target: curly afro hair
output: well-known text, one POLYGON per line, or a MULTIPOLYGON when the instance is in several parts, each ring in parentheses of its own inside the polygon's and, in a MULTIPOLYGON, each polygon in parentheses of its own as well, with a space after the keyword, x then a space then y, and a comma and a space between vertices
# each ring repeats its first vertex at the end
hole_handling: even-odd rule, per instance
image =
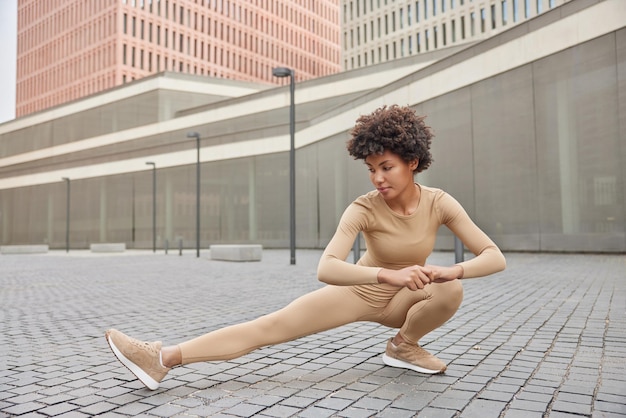
POLYGON ((433 161, 430 149, 431 142, 433 135, 429 127, 424 124, 424 117, 417 116, 414 110, 407 106, 403 107, 396 105, 384 106, 367 115, 360 116, 357 120, 355 126, 350 132, 351 138, 347 144, 348 153, 356 159, 365 159, 372 154, 382 154, 387 150, 398 155, 407 163, 416 159, 420 162, 414 172, 418 173, 428 168, 433 161))

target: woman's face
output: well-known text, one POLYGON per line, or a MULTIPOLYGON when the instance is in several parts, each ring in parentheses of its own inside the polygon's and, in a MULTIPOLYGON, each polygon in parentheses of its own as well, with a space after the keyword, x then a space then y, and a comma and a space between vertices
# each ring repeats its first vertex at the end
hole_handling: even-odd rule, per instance
POLYGON ((400 196, 408 190, 414 190, 414 182, 413 171, 417 168, 418 159, 407 164, 399 155, 387 150, 382 154, 373 154, 364 159, 370 173, 370 180, 385 200, 391 200, 400 196))

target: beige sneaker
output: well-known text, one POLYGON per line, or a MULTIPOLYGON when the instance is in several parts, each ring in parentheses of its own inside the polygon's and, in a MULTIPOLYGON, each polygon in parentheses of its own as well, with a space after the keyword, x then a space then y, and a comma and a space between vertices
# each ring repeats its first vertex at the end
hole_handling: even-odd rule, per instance
POLYGON ((157 390, 159 383, 166 375, 170 369, 161 365, 160 356, 161 346, 161 342, 143 342, 130 337, 115 329, 110 329, 105 332, 106 339, 111 349, 120 362, 130 370, 145 386, 152 390, 157 390))
POLYGON ((383 362, 389 366, 410 369, 421 373, 434 374, 443 373, 447 367, 445 363, 419 346, 403 342, 396 346, 391 339, 387 342, 386 352, 382 356, 383 362))

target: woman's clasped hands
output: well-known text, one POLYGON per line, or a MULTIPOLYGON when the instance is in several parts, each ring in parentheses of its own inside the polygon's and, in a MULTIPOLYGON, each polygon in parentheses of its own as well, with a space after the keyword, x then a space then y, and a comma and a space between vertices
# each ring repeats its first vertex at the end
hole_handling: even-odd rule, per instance
POLYGON ((461 278, 463 274, 463 268, 457 264, 449 267, 434 265, 428 265, 422 266, 418 265, 414 265, 397 270, 387 269, 384 268, 379 271, 378 276, 379 283, 384 283, 399 287, 406 287, 411 290, 423 289, 429 283, 440 281, 446 281, 461 278))

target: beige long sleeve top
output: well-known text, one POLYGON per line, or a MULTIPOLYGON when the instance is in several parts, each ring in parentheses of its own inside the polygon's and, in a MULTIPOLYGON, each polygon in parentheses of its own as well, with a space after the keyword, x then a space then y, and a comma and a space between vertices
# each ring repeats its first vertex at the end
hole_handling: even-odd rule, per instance
POLYGON ((378 271, 384 268, 397 270, 414 265, 424 265, 434 246, 437 230, 442 225, 447 226, 476 257, 460 263, 464 271, 463 278, 486 276, 504 269, 506 264, 504 256, 494 242, 472 221, 463 208, 453 197, 441 190, 420 185, 421 195, 419 204, 415 212, 407 216, 397 214, 390 209, 378 191, 373 191, 356 199, 344 212, 334 235, 324 252, 318 266, 318 277, 320 281, 335 285, 347 285, 378 284, 378 271), (352 248, 355 238, 361 230, 368 249, 356 265, 345 261, 352 248))

